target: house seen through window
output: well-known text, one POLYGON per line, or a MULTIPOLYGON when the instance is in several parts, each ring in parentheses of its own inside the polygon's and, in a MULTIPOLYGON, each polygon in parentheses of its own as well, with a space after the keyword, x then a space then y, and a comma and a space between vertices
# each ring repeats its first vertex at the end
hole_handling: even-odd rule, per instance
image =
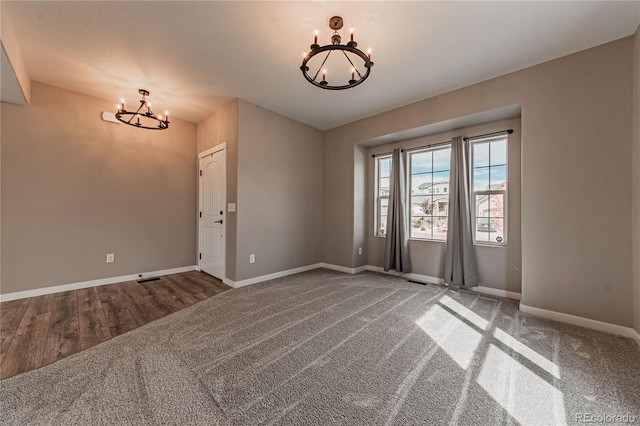
POLYGON ((387 215, 389 200, 390 179, 391 167, 391 156, 381 156, 376 158, 375 164, 376 166, 376 210, 376 235, 381 236, 385 235, 387 219, 387 215))
MULTIPOLYGON (((446 241, 448 229, 451 148, 449 144, 431 148, 412 150, 407 155, 407 187, 410 191, 408 205, 410 210, 405 212, 410 222, 410 238, 415 239, 446 241)), ((470 146, 471 204, 472 202, 473 236, 475 243, 483 244, 506 245, 507 165, 507 136, 501 136, 473 141, 470 146)), ((389 198, 391 163, 391 155, 375 157, 376 190, 375 218, 376 236, 385 236, 389 198)))
POLYGON ((447 232, 449 201, 449 196, 448 192, 450 172, 450 160, 451 150, 450 145, 433 149, 428 149, 410 152, 408 158, 410 198, 410 238, 419 239, 446 240, 447 232))
POLYGON ((472 194, 474 228, 474 241, 483 244, 506 244, 506 212, 507 190, 507 136, 502 137, 475 141, 471 143, 472 194))

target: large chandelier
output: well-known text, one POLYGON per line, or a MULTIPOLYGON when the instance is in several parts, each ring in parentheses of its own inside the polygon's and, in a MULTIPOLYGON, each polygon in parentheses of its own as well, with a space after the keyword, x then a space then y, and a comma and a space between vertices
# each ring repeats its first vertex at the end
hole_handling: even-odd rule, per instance
POLYGON ((301 67, 300 68, 305 78, 312 84, 323 89, 334 90, 341 90, 351 88, 360 84, 367 79, 374 64, 371 60, 371 54, 370 49, 367 54, 357 48, 357 44, 354 39, 354 33, 352 28, 351 30, 350 41, 345 45, 341 44, 341 37, 337 31, 343 27, 343 19, 339 16, 334 16, 329 19, 329 26, 334 32, 331 38, 331 44, 323 46, 318 46, 318 32, 316 31, 314 42, 310 47, 310 52, 305 52, 301 67), (332 70, 331 80, 338 82, 331 85, 327 79, 328 67, 326 67, 329 56, 335 51, 339 58, 341 52, 347 60, 342 60, 343 64, 337 64, 334 60, 333 64, 342 69, 332 70), (315 65, 320 64, 315 71, 310 72, 310 60, 316 56, 324 52, 328 52, 321 61, 320 57, 313 61, 315 65), (337 74, 345 75, 344 79, 340 80, 341 77, 333 77, 333 71, 337 74), (362 60, 363 64, 359 68, 354 62, 358 63, 362 60), (318 82, 319 74, 322 74, 322 79, 318 82))
POLYGON ((115 115, 116 119, 123 123, 140 128, 155 130, 166 130, 169 126, 169 121, 168 112, 165 111, 164 119, 162 115, 156 116, 151 110, 151 104, 145 98, 150 95, 150 92, 144 89, 139 89, 139 94, 143 95, 140 101, 140 105, 135 112, 126 110, 124 104, 125 100, 121 99, 121 104, 117 105, 117 111, 115 115))

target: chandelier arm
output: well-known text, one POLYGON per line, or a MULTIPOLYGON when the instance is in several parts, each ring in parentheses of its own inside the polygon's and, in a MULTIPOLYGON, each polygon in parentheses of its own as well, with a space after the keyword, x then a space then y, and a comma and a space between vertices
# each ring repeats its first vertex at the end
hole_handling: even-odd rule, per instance
POLYGON ((362 77, 362 75, 357 68, 353 63, 349 57, 343 49, 342 52, 344 56, 345 56, 356 72, 361 79, 362 77))
POLYGON ((137 116, 137 115, 142 107, 143 107, 144 104, 141 103, 140 107, 137 110, 132 116, 131 114, 131 118, 127 121, 127 124, 130 124, 132 119, 137 116))
POLYGON ((341 90, 354 87, 360 84, 366 80, 370 74, 374 63, 367 54, 352 46, 344 45, 328 45, 320 47, 314 49, 305 56, 302 62, 300 69, 305 79, 313 85, 326 90, 341 90), (308 74, 309 68, 307 64, 311 58, 321 53, 330 50, 343 50, 351 52, 358 56, 363 60, 366 71, 362 78, 353 83, 339 86, 323 85, 316 81, 308 74))
POLYGON ((333 51, 329 50, 328 53, 322 63, 318 69, 318 70, 314 76, 313 79, 315 81, 317 77, 327 60, 329 56, 332 52, 333 51))

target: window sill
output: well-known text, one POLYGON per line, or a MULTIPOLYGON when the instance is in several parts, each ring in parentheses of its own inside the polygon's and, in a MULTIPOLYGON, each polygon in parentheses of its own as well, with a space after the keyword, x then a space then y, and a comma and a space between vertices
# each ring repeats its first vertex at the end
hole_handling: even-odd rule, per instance
POLYGON ((427 242, 442 243, 446 243, 446 240, 425 239, 420 238, 409 238, 410 241, 416 241, 427 242))
POLYGON ((507 244, 493 244, 485 243, 479 242, 481 243, 475 242, 472 244, 475 246, 482 247, 501 248, 507 248, 507 244))
MULTIPOLYGON (((480 243, 474 242, 473 245, 479 247, 502 248, 506 248, 509 246, 506 244, 494 244, 480 243)), ((429 242, 432 243, 446 243, 446 241, 444 240, 435 240, 425 239, 413 238, 409 238, 409 241, 429 242)), ((375 235, 373 236, 376 238, 385 239, 386 237, 387 236, 375 235)))

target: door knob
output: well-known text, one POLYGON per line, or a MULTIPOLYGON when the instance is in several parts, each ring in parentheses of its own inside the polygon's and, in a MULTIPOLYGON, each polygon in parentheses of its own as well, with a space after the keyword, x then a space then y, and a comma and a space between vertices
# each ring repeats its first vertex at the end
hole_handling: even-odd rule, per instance
POLYGON ((218 223, 222 224, 223 222, 223 220, 218 220, 220 221, 216 221, 213 223, 218 223))

